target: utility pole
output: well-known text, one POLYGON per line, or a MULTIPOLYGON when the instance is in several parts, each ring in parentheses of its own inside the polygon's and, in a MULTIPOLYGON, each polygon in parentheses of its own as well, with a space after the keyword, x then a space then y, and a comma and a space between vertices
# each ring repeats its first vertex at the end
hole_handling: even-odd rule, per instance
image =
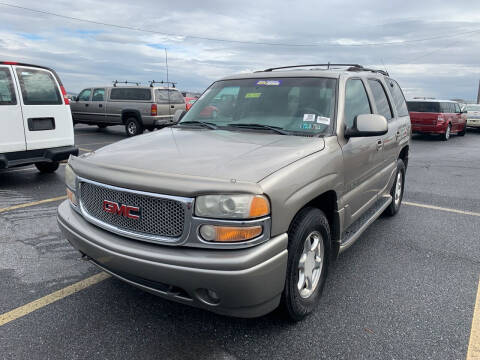
POLYGON ((477 104, 480 104, 480 79, 479 81, 479 85, 477 97, 477 104))

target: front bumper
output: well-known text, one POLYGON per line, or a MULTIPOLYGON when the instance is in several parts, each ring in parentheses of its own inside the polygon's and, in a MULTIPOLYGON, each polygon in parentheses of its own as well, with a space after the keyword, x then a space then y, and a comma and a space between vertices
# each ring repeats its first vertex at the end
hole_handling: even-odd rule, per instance
POLYGON ((279 235, 260 245, 246 249, 233 250, 219 249, 200 249, 165 246, 133 240, 105 231, 87 222, 65 201, 58 208, 58 221, 60 228, 70 243, 83 254, 89 257, 94 264, 115 276, 150 293, 185 304, 209 310, 220 314, 239 317, 258 317, 271 311, 277 307, 284 287, 287 262, 287 244, 288 238, 286 234, 279 235), (219 300, 214 301, 206 295, 205 289, 215 291, 219 300))
POLYGON ((480 128, 480 119, 467 119, 467 127, 471 127, 480 128))

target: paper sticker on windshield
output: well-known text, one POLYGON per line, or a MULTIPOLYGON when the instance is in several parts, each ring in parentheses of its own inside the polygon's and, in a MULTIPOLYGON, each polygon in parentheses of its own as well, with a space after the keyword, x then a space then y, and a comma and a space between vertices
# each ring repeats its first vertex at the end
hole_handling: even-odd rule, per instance
POLYGON ((247 93, 245 96, 245 98, 257 98, 261 97, 262 93, 247 93))
POLYGON ((281 82, 280 80, 259 80, 261 81, 257 81, 256 85, 265 86, 278 86, 282 83, 281 82))
POLYGON ((330 125, 330 118, 328 117, 324 117, 319 115, 317 118, 317 123, 328 125, 330 125))
POLYGON ((316 115, 314 114, 304 114, 303 119, 304 122, 314 122, 315 120, 316 115))

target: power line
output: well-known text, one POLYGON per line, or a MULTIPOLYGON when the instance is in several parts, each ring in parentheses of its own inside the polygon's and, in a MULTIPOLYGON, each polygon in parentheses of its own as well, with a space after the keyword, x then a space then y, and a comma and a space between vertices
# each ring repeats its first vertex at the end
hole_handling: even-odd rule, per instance
POLYGON ((293 43, 265 42, 248 41, 240 40, 205 37, 195 35, 172 33, 168 33, 152 30, 136 27, 108 23, 87 19, 74 17, 37 9, 30 8, 12 4, 0 2, 0 4, 7 7, 19 9, 42 14, 71 20, 122 29, 149 33, 171 37, 178 37, 217 42, 232 43, 252 45, 274 46, 293 47, 320 47, 324 46, 329 47, 362 47, 373 46, 396 45, 401 45, 409 43, 413 43, 433 40, 450 38, 467 34, 480 33, 480 29, 469 31, 453 33, 446 35, 439 35, 431 37, 408 40, 393 41, 387 42, 376 42, 357 44, 343 44, 293 43))

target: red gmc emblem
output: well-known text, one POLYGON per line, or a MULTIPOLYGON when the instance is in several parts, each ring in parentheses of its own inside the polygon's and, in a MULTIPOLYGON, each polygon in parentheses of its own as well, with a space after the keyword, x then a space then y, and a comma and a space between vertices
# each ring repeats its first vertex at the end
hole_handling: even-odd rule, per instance
POLYGON ((140 208, 138 207, 130 206, 123 204, 121 204, 107 200, 103 200, 103 210, 108 213, 115 214, 113 215, 118 215, 131 219, 138 220, 140 217, 140 208))

